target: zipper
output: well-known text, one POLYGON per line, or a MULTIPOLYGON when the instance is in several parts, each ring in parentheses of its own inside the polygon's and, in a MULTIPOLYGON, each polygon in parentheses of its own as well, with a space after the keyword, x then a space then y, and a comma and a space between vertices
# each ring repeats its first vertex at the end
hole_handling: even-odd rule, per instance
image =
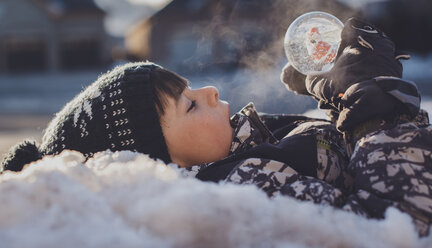
POLYGON ((317 144, 318 146, 328 150, 330 150, 337 153, 341 156, 348 162, 349 160, 348 156, 345 150, 333 142, 318 138, 317 139, 317 144))

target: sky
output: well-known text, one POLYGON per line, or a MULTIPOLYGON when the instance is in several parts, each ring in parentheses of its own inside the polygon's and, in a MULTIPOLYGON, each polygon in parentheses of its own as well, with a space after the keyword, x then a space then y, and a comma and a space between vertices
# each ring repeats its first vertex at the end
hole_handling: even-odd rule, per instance
POLYGON ((171 2, 171 0, 127 0, 127 2, 128 2, 135 5, 145 5, 150 6, 155 8, 159 8, 164 6, 169 2, 171 2))
MULTIPOLYGON (((359 8, 363 6, 365 4, 373 2, 383 2, 388 0, 338 0, 341 2, 345 3, 354 8, 359 8)), ((149 0, 147 1, 151 1, 153 0, 149 0)))
POLYGON ((94 0, 99 7, 107 12, 107 15, 105 21, 105 27, 108 33, 114 36, 119 37, 126 35, 127 31, 136 23, 149 17, 168 4, 172 0, 94 0))

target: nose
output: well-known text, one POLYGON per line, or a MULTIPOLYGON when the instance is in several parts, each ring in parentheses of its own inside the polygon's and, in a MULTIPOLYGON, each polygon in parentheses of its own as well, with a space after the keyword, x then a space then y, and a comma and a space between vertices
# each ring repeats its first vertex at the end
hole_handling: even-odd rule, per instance
POLYGON ((208 104, 212 107, 216 107, 219 100, 219 93, 216 87, 211 86, 207 86, 200 89, 200 90, 208 102, 208 104))

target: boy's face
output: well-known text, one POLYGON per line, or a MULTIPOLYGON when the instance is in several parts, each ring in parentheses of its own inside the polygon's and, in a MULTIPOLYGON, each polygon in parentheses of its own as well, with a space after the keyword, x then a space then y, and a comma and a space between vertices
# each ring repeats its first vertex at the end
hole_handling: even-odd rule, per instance
POLYGON ((198 89, 192 89, 187 87, 180 96, 177 102, 172 97, 167 97, 168 101, 164 114, 161 118, 161 123, 162 129, 172 161, 182 167, 186 167, 194 165, 216 161, 222 159, 228 155, 233 136, 233 129, 230 124, 230 112, 228 103, 220 100, 218 90, 214 87, 206 87, 198 89))

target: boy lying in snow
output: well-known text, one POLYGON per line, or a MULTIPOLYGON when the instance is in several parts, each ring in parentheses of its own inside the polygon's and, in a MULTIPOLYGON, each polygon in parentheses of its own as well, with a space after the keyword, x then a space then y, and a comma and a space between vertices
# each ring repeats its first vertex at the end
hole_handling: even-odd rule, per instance
POLYGON ((263 190, 270 196, 281 194, 322 204, 327 204, 368 217, 382 218, 386 208, 393 206, 409 214, 413 219, 420 234, 427 234, 432 217, 432 132, 426 113, 419 110, 420 97, 414 84, 401 79, 402 69, 392 43, 383 33, 372 26, 352 18, 345 25, 342 35, 342 40, 334 68, 327 74, 305 78, 287 65, 282 73, 282 81, 296 92, 311 95, 320 102, 320 107, 331 109, 334 124, 329 121, 286 115, 258 115, 253 105, 249 104, 230 119, 229 105, 219 99, 217 88, 211 87, 191 90, 186 79, 153 63, 133 63, 118 67, 102 76, 65 106, 51 122, 39 147, 28 141, 17 146, 3 162, 3 170, 20 171, 24 165, 48 155, 57 154, 66 149, 77 150, 90 157, 97 152, 109 149, 113 151, 130 150, 148 154, 167 163, 173 162, 184 168, 184 173, 205 181, 222 181, 255 185, 263 190))

